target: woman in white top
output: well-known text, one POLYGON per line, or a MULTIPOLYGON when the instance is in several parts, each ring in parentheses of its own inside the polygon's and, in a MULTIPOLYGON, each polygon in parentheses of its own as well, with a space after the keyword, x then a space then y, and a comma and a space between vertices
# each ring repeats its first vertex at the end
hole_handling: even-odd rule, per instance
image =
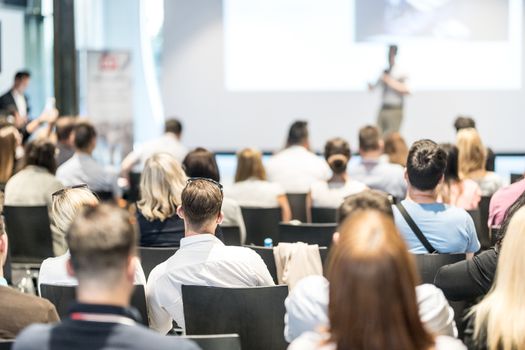
POLYGON ((328 268, 329 292, 328 318, 331 325, 315 332, 306 332, 291 343, 288 350, 379 350, 392 349, 415 350, 467 350, 459 340, 445 336, 435 336, 425 328, 419 316, 415 288, 418 282, 417 273, 413 259, 409 254, 404 240, 397 230, 392 218, 383 213, 373 210, 364 210, 353 215, 342 224, 338 243, 332 247, 330 263, 328 268))
POLYGON ((260 207, 265 208, 280 207, 282 212, 282 220, 286 222, 291 219, 291 210, 284 189, 278 184, 267 181, 266 171, 263 165, 261 152, 251 148, 245 148, 237 154, 237 167, 234 184, 225 190, 225 195, 236 200, 241 206, 248 207, 260 207))
POLYGON ((351 151, 348 142, 341 138, 335 138, 330 140, 326 143, 324 155, 327 163, 332 171, 332 177, 327 181, 320 181, 312 184, 309 196, 309 202, 311 206, 316 207, 338 208, 346 197, 360 192, 367 189, 366 185, 350 178, 347 172, 347 166, 351 156, 351 151))

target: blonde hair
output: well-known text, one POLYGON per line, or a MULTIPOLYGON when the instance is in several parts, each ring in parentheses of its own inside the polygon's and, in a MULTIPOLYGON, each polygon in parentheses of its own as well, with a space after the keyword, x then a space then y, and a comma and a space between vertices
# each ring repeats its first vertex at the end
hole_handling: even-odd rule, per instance
POLYGON ((493 286, 487 295, 478 305, 474 307, 472 312, 475 316, 475 323, 474 338, 482 340, 485 330, 487 335, 486 342, 487 350, 507 350, 522 349, 525 344, 525 320, 523 316, 525 309, 525 299, 523 295, 525 288, 525 279, 521 278, 525 275, 525 256, 522 251, 522 247, 525 246, 525 208, 520 208, 513 216, 506 231, 498 261, 498 266, 493 286))
POLYGON ((99 202, 98 198, 87 188, 66 188, 60 193, 53 196, 52 211, 53 222, 58 230, 64 234, 68 231, 71 224, 81 209, 86 206, 96 206, 99 202))
POLYGON ((485 167, 487 155, 487 150, 483 144, 480 136, 476 129, 472 128, 467 128, 465 129, 461 129, 457 134, 458 159, 459 173, 461 179, 469 178, 475 172, 481 171, 481 176, 483 176, 485 172, 485 167))
POLYGON ((237 153, 237 166, 235 178, 235 182, 239 182, 244 181, 252 177, 254 177, 260 180, 266 180, 266 172, 262 162, 262 153, 255 149, 250 148, 246 148, 237 153))
POLYGON ((6 183, 13 174, 15 166, 15 155, 18 142, 17 139, 18 130, 11 126, 0 129, 0 183, 6 183))
POLYGON ((143 216, 149 221, 158 220, 163 221, 176 214, 177 206, 181 204, 181 194, 186 184, 187 178, 181 166, 172 155, 165 153, 158 153, 149 158, 146 162, 141 176, 140 187, 141 198, 137 205, 143 216))

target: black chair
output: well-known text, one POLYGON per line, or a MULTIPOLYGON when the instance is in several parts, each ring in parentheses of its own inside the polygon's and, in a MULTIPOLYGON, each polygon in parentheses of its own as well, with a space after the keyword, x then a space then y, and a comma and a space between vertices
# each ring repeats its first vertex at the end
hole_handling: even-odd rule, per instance
POLYGON ((465 260, 466 256, 465 254, 413 254, 418 271, 421 278, 421 283, 427 283, 434 284, 434 279, 438 271, 442 266, 455 263, 462 260, 465 260))
POLYGON ((8 285, 12 285, 12 270, 10 252, 10 248, 8 248, 8 250, 6 260, 4 266, 4 277, 8 283, 8 285))
POLYGON ((512 184, 521 180, 525 177, 524 176, 523 174, 511 174, 510 177, 511 184, 512 184))
POLYGON ((494 247, 500 238, 500 236, 501 232, 499 227, 492 227, 490 230, 491 233, 490 234, 492 247, 493 245, 494 247))
POLYGON ((146 279, 148 278, 152 270, 158 265, 162 263, 175 254, 178 248, 172 247, 167 248, 161 247, 139 247, 139 252, 141 263, 146 279))
POLYGON ((482 226, 483 233, 483 237, 487 237, 488 241, 488 248, 489 248, 493 245, 489 244, 491 243, 490 234, 490 229, 488 225, 489 217, 490 206, 491 196, 482 196, 479 205, 480 214, 480 218, 482 226))
POLYGON ((289 224, 281 223, 279 226, 279 242, 288 242, 292 243, 299 242, 303 242, 309 244, 316 244, 323 247, 329 247, 332 242, 332 237, 337 225, 335 223, 323 224, 289 224))
MULTIPOLYGON (((61 319, 67 318, 70 306, 75 303, 76 298, 75 294, 76 286, 64 286, 40 284, 41 297, 49 300, 55 307, 61 319)), ((130 301, 131 305, 138 310, 142 319, 142 324, 148 326, 148 318, 145 293, 144 285, 136 285, 130 301)))
POLYGON ((288 193, 286 195, 289 202, 292 214, 292 220, 298 220, 302 222, 307 222, 307 207, 306 203, 307 193, 288 193))
POLYGON ((14 340, 0 340, 0 350, 11 350, 14 344, 14 340))
POLYGON ((112 191, 94 191, 95 194, 101 202, 113 202, 115 199, 112 191))
POLYGON ((9 238, 11 258, 13 263, 33 264, 39 265, 44 259, 54 256, 52 242, 52 237, 47 206, 4 206, 5 227, 9 238))
POLYGON ((311 215, 312 223, 333 223, 337 222, 338 218, 337 208, 330 208, 312 207, 311 210, 311 215))
POLYGON ((281 208, 263 208, 241 207, 242 214, 246 229, 246 244, 264 245, 264 238, 271 238, 275 245, 279 240, 278 234, 279 232, 279 223, 281 220, 281 208))
POLYGON ((139 187, 140 185, 141 173, 134 172, 130 172, 129 175, 129 188, 127 194, 127 200, 129 203, 133 203, 137 202, 140 198, 140 191, 139 187))
POLYGON ((284 318, 285 312, 284 301, 288 294, 288 286, 257 287, 247 288, 222 288, 202 286, 188 286, 182 285, 182 293, 186 331, 188 335, 197 334, 201 335, 235 333, 240 335, 241 349, 260 350, 284 350, 287 346, 284 336, 284 318))
POLYGON ((225 245, 238 246, 242 245, 241 244, 241 236, 240 227, 236 226, 224 226, 220 226, 223 236, 223 241, 225 245))
POLYGON ((240 338, 238 334, 222 334, 218 335, 204 335, 182 336, 182 338, 188 339, 193 341, 203 350, 241 350, 240 338))
POLYGON ((488 224, 487 225, 488 220, 483 222, 480 208, 473 210, 469 210, 468 213, 472 217, 475 226, 478 239, 481 245, 481 249, 484 250, 490 248, 491 244, 489 235, 488 224))

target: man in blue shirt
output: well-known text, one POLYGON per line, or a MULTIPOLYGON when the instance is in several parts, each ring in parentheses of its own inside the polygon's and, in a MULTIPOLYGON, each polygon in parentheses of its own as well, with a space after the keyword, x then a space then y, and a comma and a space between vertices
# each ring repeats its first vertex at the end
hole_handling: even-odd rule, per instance
MULTIPOLYGON (((480 244, 478 240, 473 220, 465 210, 437 202, 437 188, 442 184, 447 160, 446 152, 434 142, 429 140, 421 140, 414 143, 409 152, 405 177, 408 184, 407 191, 407 199, 400 202, 403 207, 435 251, 439 253, 467 253, 467 258, 480 249, 480 244)), ((429 253, 429 251, 418 237, 398 208, 394 205, 394 212, 396 224, 399 230, 404 237, 412 253, 421 254, 429 253)))

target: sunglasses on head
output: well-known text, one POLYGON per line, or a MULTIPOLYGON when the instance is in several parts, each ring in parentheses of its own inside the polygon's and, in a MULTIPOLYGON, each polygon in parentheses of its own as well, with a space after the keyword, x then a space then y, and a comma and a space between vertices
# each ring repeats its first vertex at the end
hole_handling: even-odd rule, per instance
POLYGON ((191 177, 193 178, 188 178, 187 183, 188 184, 195 181, 200 180, 202 180, 213 184, 218 187, 222 194, 223 190, 223 185, 218 182, 214 180, 209 178, 199 177, 191 177))
POLYGON ((76 185, 65 187, 53 193, 52 192, 52 197, 58 196, 63 194, 64 193, 68 190, 73 189, 84 188, 88 188, 88 185, 86 184, 78 184, 80 185, 76 185))

